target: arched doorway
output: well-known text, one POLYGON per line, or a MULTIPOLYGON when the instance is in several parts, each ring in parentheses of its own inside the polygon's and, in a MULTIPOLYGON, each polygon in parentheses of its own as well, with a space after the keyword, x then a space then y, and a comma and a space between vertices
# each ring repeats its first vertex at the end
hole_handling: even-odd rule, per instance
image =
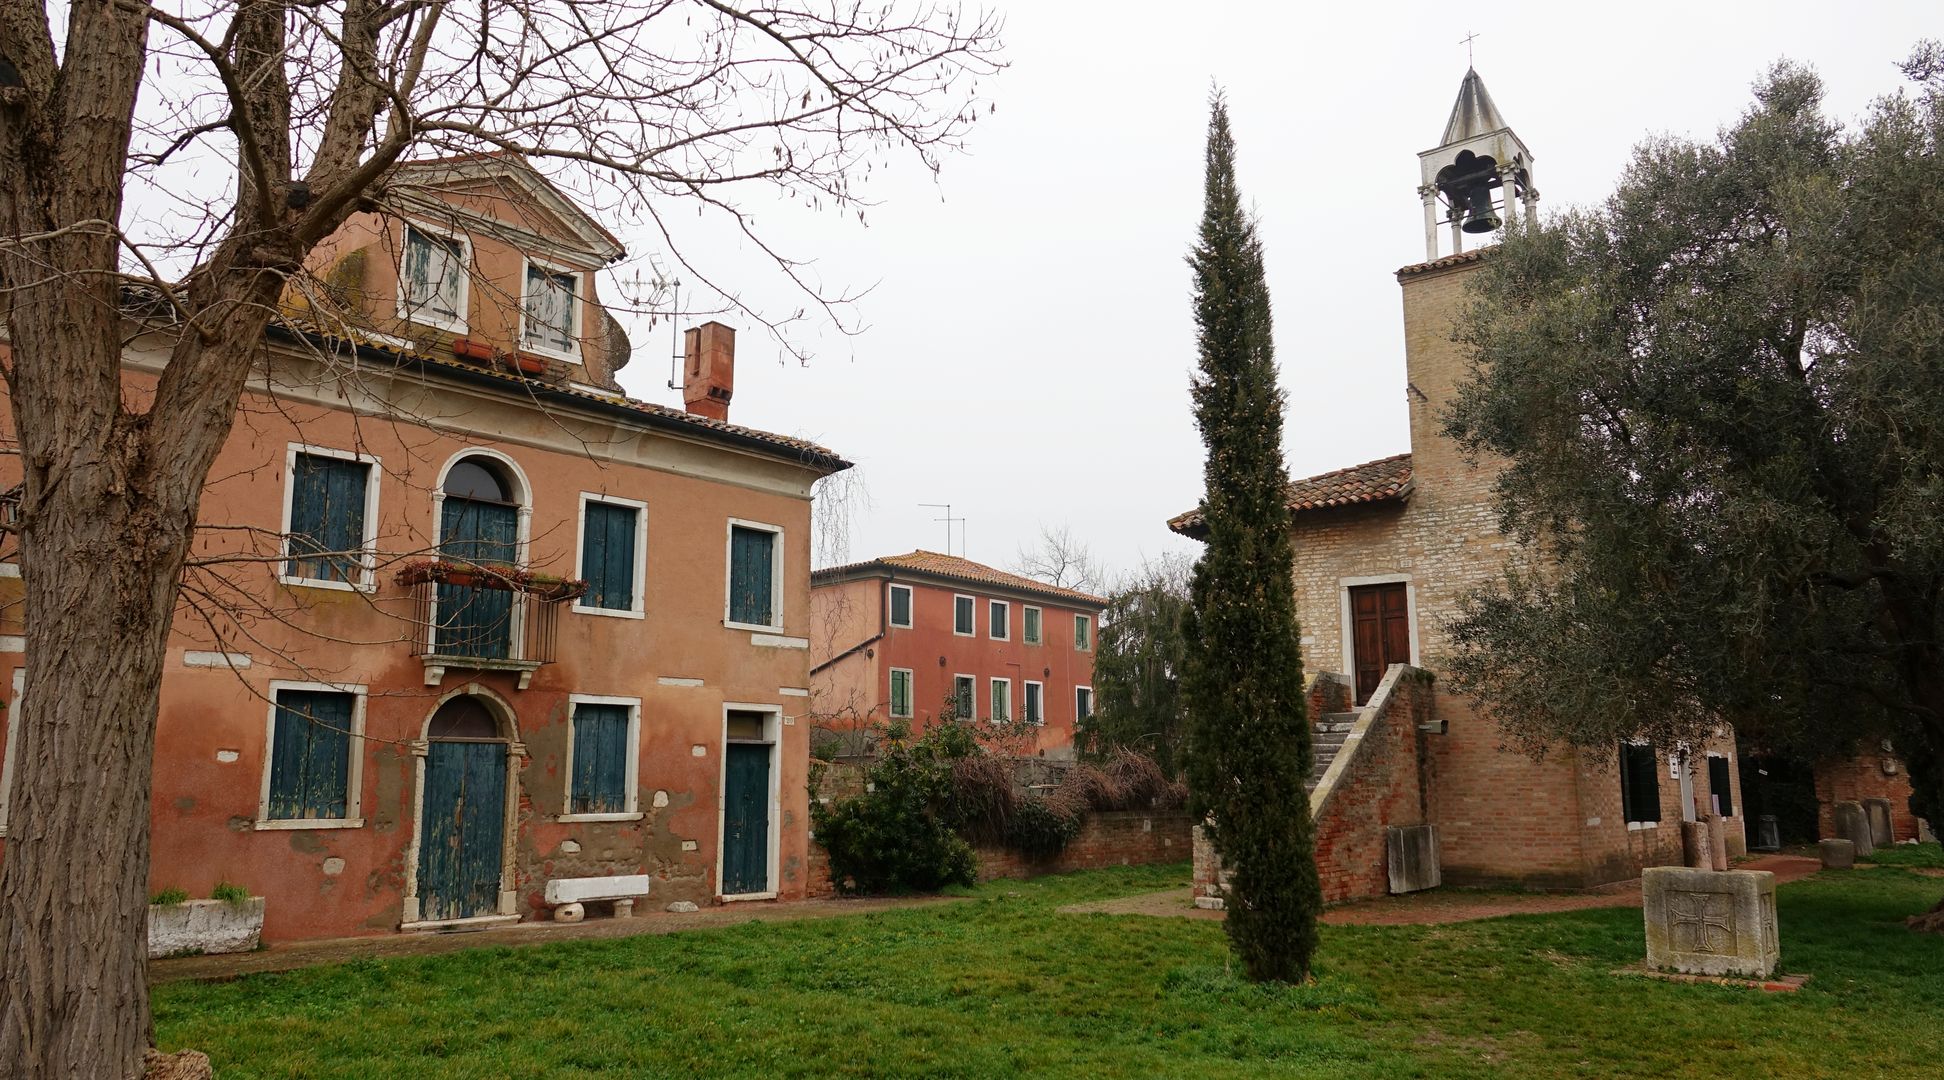
MULTIPOLYGON (((520 561, 520 520, 524 495, 510 469, 495 456, 475 453, 460 457, 448 467, 440 484, 439 547, 440 558, 478 564, 517 566, 520 561)), ((517 607, 512 590, 469 584, 440 583, 437 590, 436 651, 439 655, 506 659, 515 657, 517 607)))
POLYGON ((415 889, 418 922, 433 923, 500 915, 506 873, 513 746, 506 727, 481 696, 462 693, 443 702, 428 721, 422 765, 418 818, 415 889))

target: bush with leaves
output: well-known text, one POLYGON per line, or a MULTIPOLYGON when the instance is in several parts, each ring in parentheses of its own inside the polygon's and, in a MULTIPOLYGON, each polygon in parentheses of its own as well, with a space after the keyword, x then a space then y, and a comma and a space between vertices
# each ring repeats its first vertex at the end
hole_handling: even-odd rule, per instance
POLYGON ((898 721, 884 729, 879 740, 879 757, 868 767, 865 793, 833 804, 812 803, 812 822, 818 841, 829 854, 831 879, 842 892, 928 892, 950 884, 972 884, 976 862, 971 846, 960 834, 953 780, 954 763, 981 751, 965 724, 945 723, 913 741, 908 722, 898 721))

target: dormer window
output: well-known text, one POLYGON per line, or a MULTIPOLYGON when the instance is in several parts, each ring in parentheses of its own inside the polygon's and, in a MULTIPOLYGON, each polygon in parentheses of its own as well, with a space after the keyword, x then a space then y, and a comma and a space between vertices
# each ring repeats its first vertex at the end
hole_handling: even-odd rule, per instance
POLYGON ((523 307, 522 348, 528 351, 578 362, 578 312, 579 274, 560 271, 529 261, 527 265, 523 307))
POLYGON ((437 234, 415 225, 407 225, 405 229, 404 254, 399 277, 400 316, 413 322, 462 332, 466 330, 467 305, 466 246, 462 240, 437 234))

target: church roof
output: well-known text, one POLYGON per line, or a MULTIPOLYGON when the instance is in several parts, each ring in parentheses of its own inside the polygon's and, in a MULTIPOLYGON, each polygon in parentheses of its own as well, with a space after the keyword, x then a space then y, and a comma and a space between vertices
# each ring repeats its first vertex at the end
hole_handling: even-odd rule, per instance
MULTIPOLYGON (((1288 507, 1294 513, 1405 499, 1412 488, 1412 455, 1405 453, 1294 481, 1287 487, 1288 507)), ((1169 529, 1185 535, 1199 536, 1204 522, 1198 507, 1168 521, 1169 529)))
POLYGON ((1498 111, 1481 78, 1475 69, 1469 69, 1463 81, 1439 146, 1449 146, 1508 127, 1498 111))
POLYGON ((956 582, 979 584, 1058 599, 1084 608, 1101 609, 1108 603, 1104 598, 1010 573, 960 557, 920 549, 903 555, 885 556, 866 561, 815 571, 812 576, 813 585, 895 570, 956 582))

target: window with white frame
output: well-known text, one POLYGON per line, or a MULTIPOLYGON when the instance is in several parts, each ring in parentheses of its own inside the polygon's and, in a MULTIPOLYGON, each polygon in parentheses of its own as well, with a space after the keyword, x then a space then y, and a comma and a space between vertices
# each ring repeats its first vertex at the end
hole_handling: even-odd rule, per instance
POLYGON ((913 589, 908 586, 892 584, 889 588, 889 624, 894 627, 910 629, 913 625, 913 589))
POLYGON ((416 225, 406 225, 403 256, 399 278, 399 304, 401 317, 417 322, 463 332, 466 328, 467 308, 467 245, 459 239, 438 234, 416 225))
POLYGON ((991 640, 1007 640, 1010 636, 1010 606, 1008 601, 992 600, 989 604, 989 622, 988 629, 991 640))
POLYGON ((581 493, 580 577, 588 583, 586 591, 573 602, 576 612, 639 617, 643 612, 645 553, 644 503, 614 497, 581 493))
POLYGON ((954 694, 953 703, 956 720, 972 720, 975 716, 976 678, 971 675, 959 674, 954 676, 954 694))
POLYGON ((258 828, 354 827, 362 824, 359 814, 361 747, 365 689, 359 686, 272 681, 269 732, 258 822, 258 828))
POLYGON ((1075 714, 1076 722, 1085 721, 1093 714, 1093 688, 1084 686, 1080 686, 1075 689, 1075 714))
POLYGON ((1086 615, 1075 615, 1074 640, 1075 649, 1079 651, 1090 651, 1092 647, 1092 619, 1086 615))
POLYGON ((772 629, 782 626, 781 595, 782 571, 782 530, 774 526, 732 519, 729 534, 727 623, 748 628, 772 629))
POLYGON ((571 360, 579 360, 579 274, 557 270, 529 261, 527 265, 523 303, 523 349, 571 360))
POLYGON ((1041 608, 1036 606, 1024 606, 1022 617, 1022 638, 1024 643, 1030 645, 1037 645, 1042 644, 1042 627, 1043 613, 1041 608))
POLYGON ((1042 726, 1045 722, 1043 703, 1043 684, 1035 681, 1026 681, 1023 685, 1023 719, 1028 723, 1042 726))
POLYGON ((1631 829, 1656 825, 1661 819, 1659 788, 1660 757, 1649 743, 1623 743, 1620 749, 1620 770, 1622 814, 1631 829))
POLYGON ((993 723, 1009 722, 1012 716, 1012 681, 1008 678, 991 678, 990 683, 990 703, 991 709, 990 718, 993 723))
POLYGON ((567 767, 567 787, 564 820, 600 820, 638 816, 638 755, 640 706, 638 699, 570 694, 570 731, 567 767))
POLYGON ((960 636, 973 636, 975 632, 975 598, 965 595, 956 595, 954 599, 954 634, 960 636))
POLYGON ((9 817, 8 807, 18 743, 19 720, 22 708, 25 668, 14 668, 12 680, 12 696, 0 718, 6 725, 4 743, 0 748, 0 772, 0 836, 6 836, 9 817))
POLYGON ((378 486, 374 459, 352 452, 293 445, 288 448, 285 498, 284 561, 280 579, 287 583, 342 588, 370 589, 373 585, 373 550, 376 538, 378 486))
POLYGON ((893 668, 890 672, 890 690, 889 701, 890 715, 894 718, 910 718, 913 714, 913 673, 911 669, 893 668))

